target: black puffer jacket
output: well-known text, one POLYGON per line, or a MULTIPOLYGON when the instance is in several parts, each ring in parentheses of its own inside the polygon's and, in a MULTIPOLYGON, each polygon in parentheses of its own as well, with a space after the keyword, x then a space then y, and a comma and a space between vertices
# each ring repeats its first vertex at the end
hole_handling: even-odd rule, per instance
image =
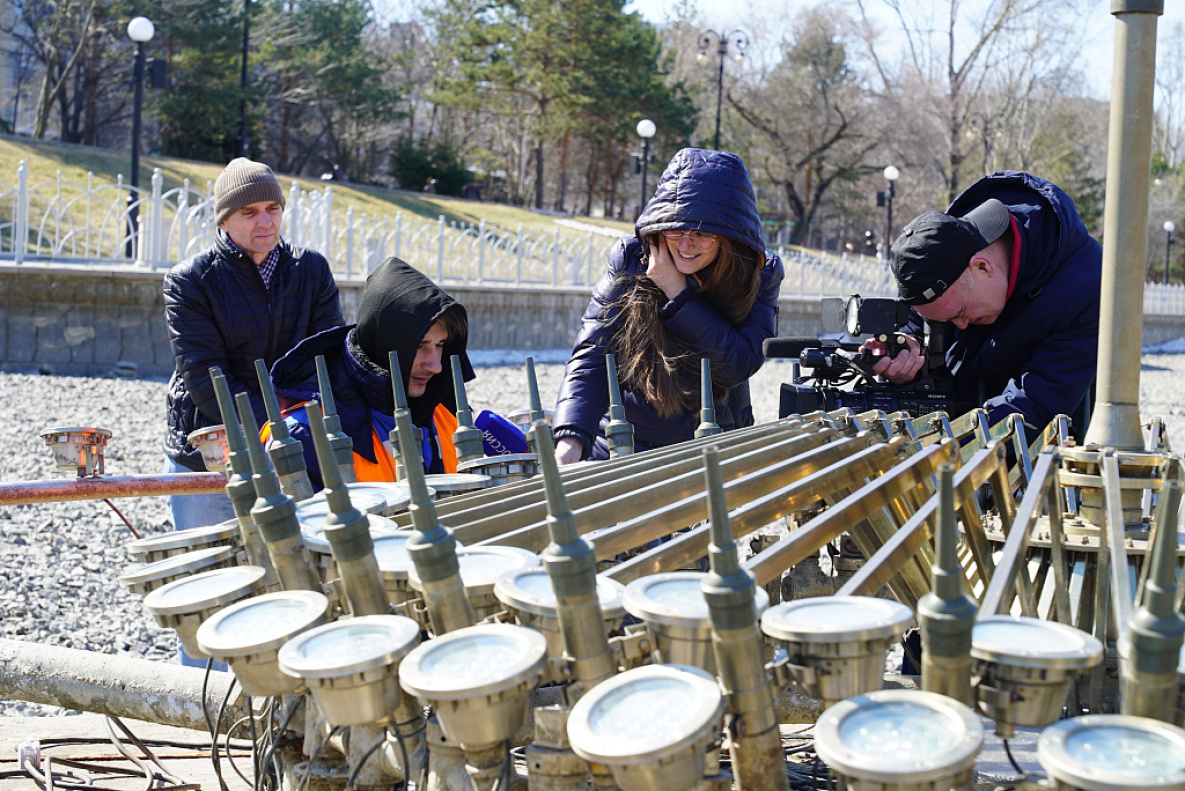
MULTIPOLYGON (((763 261, 756 300, 747 318, 733 326, 700 292, 696 278, 688 278, 688 287, 659 310, 668 332, 695 354, 710 359, 713 382, 729 389, 726 399, 715 404, 717 424, 727 431, 754 423, 748 380, 763 365, 762 341, 776 334, 779 292, 784 272, 779 256, 764 249, 753 191, 744 164, 734 153, 684 148, 671 160, 636 225, 637 236, 621 240, 608 255, 608 270, 594 288, 560 388, 554 413, 555 437, 577 437, 592 458, 607 458, 607 443, 603 435, 609 402, 605 353, 611 348, 613 328, 622 295, 647 273, 642 238, 667 229, 693 229, 720 235, 758 251, 763 261)), ((691 439, 701 419, 698 408, 665 418, 640 393, 626 386, 621 389, 627 418, 634 427, 636 450, 660 447, 691 439)), ((698 377, 683 387, 694 392, 699 386, 698 377)))
POLYGON ((259 357, 269 366, 304 338, 343 323, 336 284, 325 257, 314 251, 294 248, 281 240, 280 257, 270 288, 266 288, 254 260, 233 247, 220 234, 212 247, 174 266, 164 278, 165 314, 175 365, 167 396, 168 422, 164 448, 168 456, 194 471, 204 470, 199 453, 187 443, 188 434, 195 429, 223 423, 208 369, 217 365, 226 376, 232 394, 249 392, 257 421, 266 415, 253 363, 259 357))

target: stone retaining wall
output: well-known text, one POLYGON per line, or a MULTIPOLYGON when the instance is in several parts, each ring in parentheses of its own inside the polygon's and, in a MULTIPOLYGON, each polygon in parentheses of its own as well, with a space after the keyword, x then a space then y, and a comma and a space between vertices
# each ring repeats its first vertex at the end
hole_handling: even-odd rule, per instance
MULTIPOLYGON (((87 267, 70 265, 0 264, 0 370, 15 372, 50 372, 62 375, 108 376, 118 363, 133 363, 139 376, 167 377, 174 365, 164 324, 161 288, 164 271, 132 267, 87 267)), ((542 286, 523 288, 450 284, 446 288, 467 307, 471 324, 471 349, 546 349, 569 348, 590 293, 585 289, 542 286)), ((778 329, 782 335, 814 335, 819 327, 818 302, 783 298, 778 329)), ((1185 317, 1147 316, 1144 322, 1144 344, 1156 344, 1185 335, 1185 317)), ((365 280, 339 280, 343 309, 348 322, 353 320, 365 280)))

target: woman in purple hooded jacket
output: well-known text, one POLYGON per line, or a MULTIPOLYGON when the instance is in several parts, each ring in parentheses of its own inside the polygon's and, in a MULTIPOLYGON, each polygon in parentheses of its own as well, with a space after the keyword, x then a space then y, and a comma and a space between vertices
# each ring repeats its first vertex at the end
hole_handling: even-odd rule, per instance
POLYGON ((615 355, 627 419, 633 424, 637 451, 691 439, 699 422, 700 360, 706 357, 710 363, 717 422, 725 431, 754 423, 747 381, 763 364, 762 342, 776 334, 779 289, 784 273, 780 259, 764 248, 753 189, 743 162, 734 153, 684 148, 671 160, 636 225, 636 236, 621 240, 608 255, 608 271, 596 284, 561 385, 554 414, 557 460, 562 464, 588 458, 603 459, 609 455, 603 430, 608 421, 607 352, 615 355))

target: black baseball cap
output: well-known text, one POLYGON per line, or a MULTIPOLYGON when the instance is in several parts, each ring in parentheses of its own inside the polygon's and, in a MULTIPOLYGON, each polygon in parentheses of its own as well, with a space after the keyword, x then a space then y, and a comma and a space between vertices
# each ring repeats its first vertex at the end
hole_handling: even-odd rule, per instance
POLYGON ((964 272, 973 256, 999 239, 1011 225, 1010 215, 1005 205, 996 199, 989 199, 961 217, 954 217, 939 211, 926 212, 907 224, 891 249, 891 265, 902 299, 913 305, 927 304, 939 298, 964 272))

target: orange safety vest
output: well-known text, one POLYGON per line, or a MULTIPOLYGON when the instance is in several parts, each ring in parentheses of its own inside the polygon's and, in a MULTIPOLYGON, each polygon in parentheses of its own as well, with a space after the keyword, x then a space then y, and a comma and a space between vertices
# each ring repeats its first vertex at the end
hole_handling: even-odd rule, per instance
MULTIPOLYGON (((393 482, 398 480, 393 459, 382 437, 372 427, 372 436, 373 450, 376 461, 372 462, 355 452, 353 456, 356 480, 360 481, 393 482)), ((436 408, 433 415, 433 421, 445 471, 454 474, 457 470, 457 453, 452 437, 458 426, 457 418, 441 403, 436 408)), ((261 441, 266 443, 270 435, 270 423, 265 423, 260 432, 261 441)), ((305 407, 308 402, 302 402, 282 411, 285 416, 305 407)))

